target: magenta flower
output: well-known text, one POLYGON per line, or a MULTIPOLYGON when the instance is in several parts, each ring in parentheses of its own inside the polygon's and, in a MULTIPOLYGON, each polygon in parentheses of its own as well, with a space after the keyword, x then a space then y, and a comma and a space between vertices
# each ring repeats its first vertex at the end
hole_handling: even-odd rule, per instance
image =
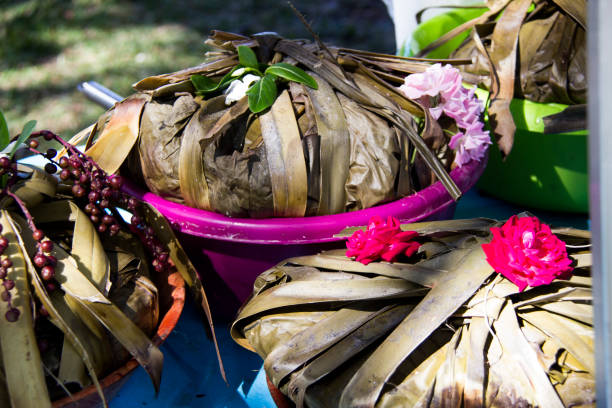
POLYGON ((478 121, 466 127, 465 132, 459 132, 452 136, 449 145, 455 152, 455 162, 460 167, 472 160, 481 160, 485 155, 486 151, 491 143, 488 131, 483 130, 483 123, 478 121))
POLYGON ((494 238, 490 243, 481 245, 486 255, 488 263, 499 273, 517 285, 521 292, 528 286, 536 286, 549 284, 555 279, 569 279, 573 270, 572 263, 567 254, 565 243, 552 233, 549 226, 540 222, 537 217, 524 217, 518 218, 515 214, 500 228, 490 228, 494 238))
POLYGON ((371 218, 365 231, 361 230, 355 231, 352 236, 348 238, 346 256, 349 257, 356 257, 356 261, 360 262, 366 265, 375 260, 382 259, 388 262, 392 262, 400 255, 411 256, 417 251, 421 244, 412 240, 419 235, 414 231, 402 231, 400 227, 400 222, 396 218, 389 216, 386 224, 380 217, 376 216, 371 218))

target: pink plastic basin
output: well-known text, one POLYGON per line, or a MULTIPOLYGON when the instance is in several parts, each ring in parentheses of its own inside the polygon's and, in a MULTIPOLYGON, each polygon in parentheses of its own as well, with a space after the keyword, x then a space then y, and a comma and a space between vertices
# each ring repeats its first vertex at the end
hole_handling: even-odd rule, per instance
MULTIPOLYGON (((412 195, 389 203, 358 211, 331 215, 296 218, 276 218, 258 219, 232 218, 216 213, 189 207, 166 200, 152 193, 130 186, 123 187, 130 193, 154 206, 170 221, 187 253, 199 272, 214 309, 223 316, 231 317, 252 291, 254 280, 262 272, 286 258, 317 253, 322 250, 345 246, 342 240, 333 236, 347 227, 365 225, 374 214, 383 217, 394 216, 404 223, 427 220, 452 219, 456 204, 439 181, 432 185, 412 195)), ((471 162, 464 166, 451 171, 450 175, 461 190, 465 192, 474 185, 484 170, 487 159, 477 162, 471 162)))

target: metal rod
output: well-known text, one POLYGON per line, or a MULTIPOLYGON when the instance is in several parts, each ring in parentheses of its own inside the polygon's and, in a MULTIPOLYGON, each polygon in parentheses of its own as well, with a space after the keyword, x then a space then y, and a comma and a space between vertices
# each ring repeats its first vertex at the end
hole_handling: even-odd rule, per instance
POLYGON ((588 119, 590 214, 592 222, 593 262, 592 268, 595 327, 596 381, 596 398, 598 407, 612 407, 612 328, 611 324, 612 298, 612 213, 610 205, 612 201, 612 140, 608 135, 612 126, 612 116, 609 111, 608 99, 612 92, 612 77, 609 70, 612 65, 612 25, 608 20, 612 13, 612 4, 607 0, 592 0, 588 2, 588 22, 589 88, 588 119))
POLYGON ((77 86, 77 89, 85 95, 89 99, 107 109, 113 107, 116 102, 120 101, 124 98, 109 89, 98 83, 94 81, 88 81, 82 83, 77 86))

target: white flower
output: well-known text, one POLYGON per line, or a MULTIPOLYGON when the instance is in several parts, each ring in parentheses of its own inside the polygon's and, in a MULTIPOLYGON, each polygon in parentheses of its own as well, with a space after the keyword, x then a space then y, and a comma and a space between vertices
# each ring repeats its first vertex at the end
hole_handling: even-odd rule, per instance
POLYGON ((238 79, 231 82, 229 86, 224 93, 226 95, 225 104, 228 105, 243 98, 246 94, 246 92, 253 82, 258 81, 261 77, 256 75, 248 74, 241 79, 238 79))

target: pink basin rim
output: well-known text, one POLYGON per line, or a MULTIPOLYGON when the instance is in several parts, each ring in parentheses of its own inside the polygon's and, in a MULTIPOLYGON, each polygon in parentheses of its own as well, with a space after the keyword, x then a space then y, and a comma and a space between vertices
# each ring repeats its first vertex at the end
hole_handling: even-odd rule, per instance
MULTIPOLYGON (((174 228, 185 234, 200 237, 225 241, 278 245, 287 245, 328 242, 340 240, 333 235, 348 227, 366 225, 369 219, 376 215, 384 217, 391 215, 396 217, 402 222, 416 222, 452 204, 452 199, 440 181, 414 194, 389 203, 362 210, 331 215, 294 218, 270 218, 262 219, 240 218, 231 218, 218 213, 193 208, 166 200, 150 192, 146 192, 128 183, 122 188, 127 192, 157 208, 172 224, 174 228)), ((486 158, 480 161, 472 161, 462 167, 458 167, 452 170, 450 175, 460 189, 464 193, 474 185, 484 170, 487 160, 486 158)))

